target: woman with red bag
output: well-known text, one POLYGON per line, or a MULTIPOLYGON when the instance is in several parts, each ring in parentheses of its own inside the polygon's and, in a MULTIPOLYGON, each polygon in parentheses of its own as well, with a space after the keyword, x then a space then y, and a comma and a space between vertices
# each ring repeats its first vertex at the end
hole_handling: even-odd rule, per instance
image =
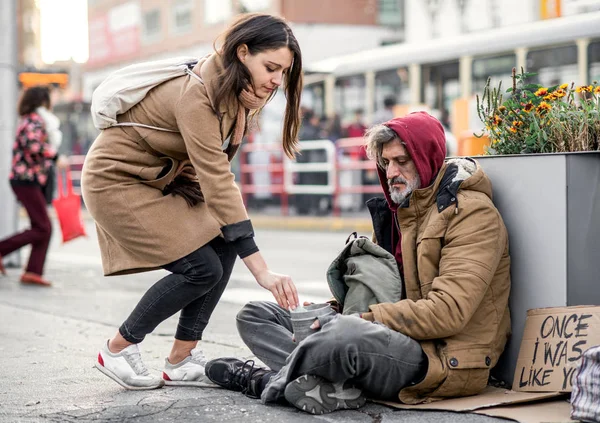
POLYGON ((28 264, 20 280, 22 283, 43 286, 51 286, 50 282, 42 278, 44 266, 51 235, 52 227, 47 211, 43 189, 47 182, 49 172, 54 161, 59 169, 68 167, 68 161, 56 153, 61 137, 56 128, 47 127, 48 116, 52 115, 50 111, 50 95, 47 87, 32 87, 23 94, 18 106, 19 120, 15 141, 13 147, 12 164, 9 176, 11 186, 18 200, 26 210, 30 218, 31 228, 0 241, 0 273, 7 275, 1 258, 31 243, 32 248, 28 264))

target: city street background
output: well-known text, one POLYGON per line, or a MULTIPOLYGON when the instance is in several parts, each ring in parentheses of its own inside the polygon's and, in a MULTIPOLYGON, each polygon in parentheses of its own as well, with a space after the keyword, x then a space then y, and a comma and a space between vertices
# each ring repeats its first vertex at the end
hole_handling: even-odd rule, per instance
MULTIPOLYGON (((256 240, 272 270, 293 276, 302 301, 322 301, 330 297, 324 274, 353 229, 368 237, 371 225, 363 202, 381 191, 374 163, 365 156, 363 135, 369 126, 416 111, 426 111, 439 119, 445 131, 447 157, 484 155, 491 139, 477 136, 492 116, 481 119, 475 109, 486 85, 511 87, 513 69, 532 73, 526 81, 546 88, 568 84, 579 89, 600 82, 600 0, 108 0, 0 0, 0 176, 0 240, 29 225, 8 182, 16 130, 18 98, 25 89, 38 85, 51 86, 52 111, 61 122, 62 142, 58 153, 69 157, 75 190, 79 194, 82 163, 99 132, 90 118, 92 94, 113 71, 136 63, 181 57, 202 57, 215 51, 214 42, 240 13, 254 12, 285 17, 301 47, 304 78, 301 106, 300 157, 295 161, 285 159, 280 141, 286 100, 281 89, 265 107, 230 165, 257 232, 256 240)), ((0 422, 75 421, 122 422, 188 421, 333 422, 492 422, 501 420, 470 414, 401 411, 371 403, 362 409, 315 417, 288 406, 261 404, 238 393, 215 389, 166 388, 153 391, 126 391, 93 368, 101 344, 111 337, 144 293, 164 272, 104 278, 94 226, 83 208, 88 236, 62 245, 57 220, 44 276, 54 283, 51 289, 20 284, 21 268, 8 268, 8 277, 0 277, 0 422)), ((494 200, 506 222, 511 242, 511 303, 513 339, 508 345, 506 357, 516 360, 527 309, 599 303, 596 231, 598 220, 597 171, 575 165, 557 172, 557 165, 494 165, 493 156, 478 159, 494 183, 494 200), (564 175, 581 175, 582 183, 564 179, 564 175), (549 195, 548 187, 569 197, 549 195)), ((227 356, 253 358, 235 330, 235 315, 250 300, 272 300, 271 294, 258 286, 243 264, 237 263, 228 287, 214 313, 201 344, 208 358, 227 356)), ((152 371, 159 374, 171 346, 177 320, 176 315, 161 324, 142 344, 142 356, 152 371)), ((22 250, 21 267, 27 262, 28 250, 22 250)), ((4 264, 14 264, 10 257, 4 257, 4 264)))

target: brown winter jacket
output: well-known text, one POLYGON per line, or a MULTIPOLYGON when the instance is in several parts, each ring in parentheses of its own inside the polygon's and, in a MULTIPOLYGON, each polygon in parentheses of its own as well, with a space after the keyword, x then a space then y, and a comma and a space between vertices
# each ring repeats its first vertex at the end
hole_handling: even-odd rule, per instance
MULTIPOLYGON (((502 218, 492 202, 491 183, 480 166, 471 159, 460 159, 444 164, 431 186, 414 192, 407 207, 398 207, 397 222, 401 230, 405 299, 395 303, 383 303, 370 306, 370 313, 364 313, 362 318, 379 322, 420 342, 429 362, 427 374, 421 382, 400 391, 399 398, 404 403, 412 404, 444 398, 473 395, 482 391, 487 385, 490 369, 496 364, 510 334, 510 319, 508 305, 510 286, 508 237, 502 218)), ((378 242, 391 249, 388 233, 391 229, 392 218, 385 199, 372 199, 369 203, 378 242)))

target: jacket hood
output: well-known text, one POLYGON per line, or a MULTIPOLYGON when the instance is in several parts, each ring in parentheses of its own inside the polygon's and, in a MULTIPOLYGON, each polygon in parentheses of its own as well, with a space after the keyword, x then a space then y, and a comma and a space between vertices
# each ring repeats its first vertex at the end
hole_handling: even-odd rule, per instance
MULTIPOLYGON (((415 165, 421 181, 421 188, 429 187, 437 176, 444 163, 446 152, 446 140, 443 128, 439 121, 426 112, 415 112, 403 117, 393 119, 383 124, 395 132, 404 144, 415 165)), ((378 167, 379 179, 389 206, 393 211, 399 207, 391 200, 385 170, 378 167)))
MULTIPOLYGON (((439 210, 445 208, 451 204, 456 202, 456 195, 459 190, 465 190, 478 191, 484 194, 492 200, 492 185, 490 180, 481 167, 478 162, 470 158, 455 158, 447 161, 442 177, 438 178, 439 182, 439 186, 433 190, 439 210)), ((457 210, 459 206, 457 203, 457 210)))

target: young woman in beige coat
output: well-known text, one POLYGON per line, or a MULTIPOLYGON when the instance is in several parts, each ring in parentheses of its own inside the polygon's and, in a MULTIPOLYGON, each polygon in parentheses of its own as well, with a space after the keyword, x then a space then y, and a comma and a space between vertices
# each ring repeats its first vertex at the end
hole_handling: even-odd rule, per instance
POLYGON ((222 45, 216 52, 204 58, 192 69, 201 80, 187 74, 158 85, 137 105, 117 118, 119 122, 130 122, 177 131, 169 132, 136 126, 114 127, 102 131, 87 155, 82 177, 83 196, 88 209, 96 221, 105 275, 127 274, 163 268, 171 272, 148 290, 114 337, 104 344, 98 355, 97 368, 127 389, 153 389, 164 385, 211 386, 204 372, 205 358, 197 346, 210 317, 228 282, 236 257, 240 257, 261 286, 271 291, 280 306, 293 309, 298 305, 297 291, 290 277, 272 272, 263 259, 254 241, 253 229, 231 171, 230 162, 238 149, 249 120, 256 115, 284 82, 287 101, 282 141, 286 154, 292 158, 296 151, 302 81, 300 48, 291 30, 284 20, 269 15, 251 14, 239 18, 224 35, 222 45), (173 346, 161 378, 150 374, 142 362, 137 344, 160 323, 180 310, 181 312, 173 346))

